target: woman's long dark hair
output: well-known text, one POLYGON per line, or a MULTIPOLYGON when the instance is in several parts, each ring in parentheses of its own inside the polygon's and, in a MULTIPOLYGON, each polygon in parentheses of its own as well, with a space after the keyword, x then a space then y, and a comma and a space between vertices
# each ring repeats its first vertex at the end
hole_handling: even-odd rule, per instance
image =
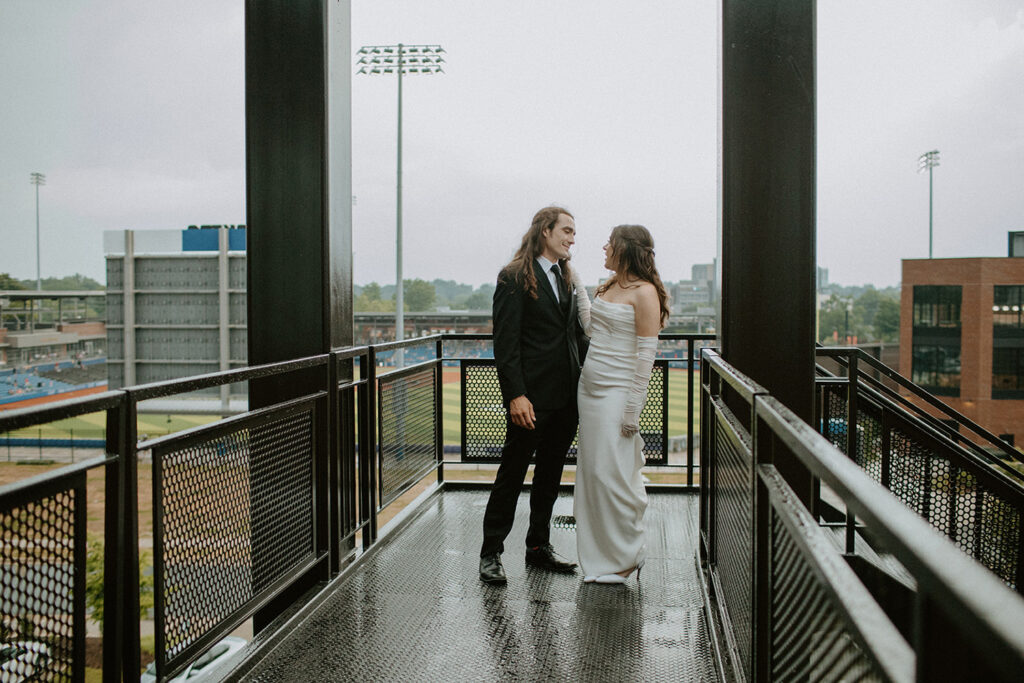
POLYGON ((625 287, 629 276, 649 282, 655 286, 659 297, 662 328, 667 323, 670 312, 668 304, 669 298, 655 265, 653 240, 648 230, 640 225, 619 225, 613 229, 609 241, 613 262, 615 266, 615 274, 597 289, 598 296, 608 290, 611 285, 616 283, 625 287))
MULTIPOLYGON (((560 216, 564 215, 574 218, 569 211, 561 207, 549 206, 538 211, 533 218, 530 228, 523 236, 521 245, 512 259, 502 270, 500 277, 513 280, 516 285, 526 290, 533 299, 538 298, 537 283, 534 268, 535 259, 543 252, 544 246, 542 232, 553 229, 560 216)), ((567 260, 559 259, 559 264, 566 282, 571 282, 571 272, 567 260)))

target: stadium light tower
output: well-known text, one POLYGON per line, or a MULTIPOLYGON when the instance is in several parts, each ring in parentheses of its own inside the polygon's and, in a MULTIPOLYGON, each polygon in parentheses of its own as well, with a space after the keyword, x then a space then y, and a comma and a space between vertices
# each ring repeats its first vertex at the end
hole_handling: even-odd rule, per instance
POLYGON ((396 45, 363 46, 357 51, 359 68, 357 74, 373 75, 397 73, 398 90, 397 143, 397 183, 396 218, 396 341, 404 340, 404 297, 402 229, 402 82, 404 74, 425 74, 429 75, 444 73, 440 65, 445 62, 441 55, 445 52, 440 45, 406 45, 400 43, 396 45))
POLYGON ((932 150, 921 155, 918 160, 918 172, 921 173, 927 170, 929 175, 929 247, 928 258, 932 259, 933 249, 933 173, 932 169, 939 165, 939 150, 932 150))
POLYGON ((41 292, 40 259, 40 232, 39 209, 39 185, 45 185, 45 174, 34 172, 30 174, 30 184, 35 185, 36 213, 36 254, 37 276, 36 290, 41 292))

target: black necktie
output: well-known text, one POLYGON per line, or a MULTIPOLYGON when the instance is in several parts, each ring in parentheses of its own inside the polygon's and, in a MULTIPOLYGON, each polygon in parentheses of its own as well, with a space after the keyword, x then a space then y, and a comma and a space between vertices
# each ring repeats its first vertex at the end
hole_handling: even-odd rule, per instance
POLYGON ((561 269, 557 263, 552 265, 550 270, 554 274, 557 287, 557 297, 560 304, 567 295, 566 289, 561 274, 561 269))

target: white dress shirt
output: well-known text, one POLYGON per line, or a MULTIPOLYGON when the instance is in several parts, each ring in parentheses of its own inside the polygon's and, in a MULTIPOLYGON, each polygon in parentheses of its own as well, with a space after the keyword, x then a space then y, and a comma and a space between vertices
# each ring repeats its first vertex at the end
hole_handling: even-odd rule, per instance
MULTIPOLYGON (((538 256, 536 260, 545 272, 548 278, 550 284, 555 295, 556 301, 560 302, 560 288, 554 272, 551 270, 552 266, 557 264, 550 261, 543 256, 538 256)), ((561 267, 559 265, 559 272, 561 271, 561 267)))

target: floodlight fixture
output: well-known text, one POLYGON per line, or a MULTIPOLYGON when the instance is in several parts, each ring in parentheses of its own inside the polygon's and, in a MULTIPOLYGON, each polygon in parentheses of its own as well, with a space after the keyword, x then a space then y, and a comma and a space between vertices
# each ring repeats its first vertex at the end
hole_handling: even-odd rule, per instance
MULTIPOLYGON (((445 52, 440 45, 432 44, 407 45, 400 43, 396 45, 377 45, 363 46, 356 52, 358 69, 357 74, 397 74, 398 90, 396 198, 396 321, 395 338, 398 342, 404 339, 404 299, 402 217, 402 120, 403 106, 402 76, 406 74, 420 74, 431 75, 444 72, 441 65, 445 62, 440 55, 445 52), (390 55, 385 57, 374 57, 370 55, 390 55)), ((403 355, 401 349, 397 352, 399 366, 403 355)))

